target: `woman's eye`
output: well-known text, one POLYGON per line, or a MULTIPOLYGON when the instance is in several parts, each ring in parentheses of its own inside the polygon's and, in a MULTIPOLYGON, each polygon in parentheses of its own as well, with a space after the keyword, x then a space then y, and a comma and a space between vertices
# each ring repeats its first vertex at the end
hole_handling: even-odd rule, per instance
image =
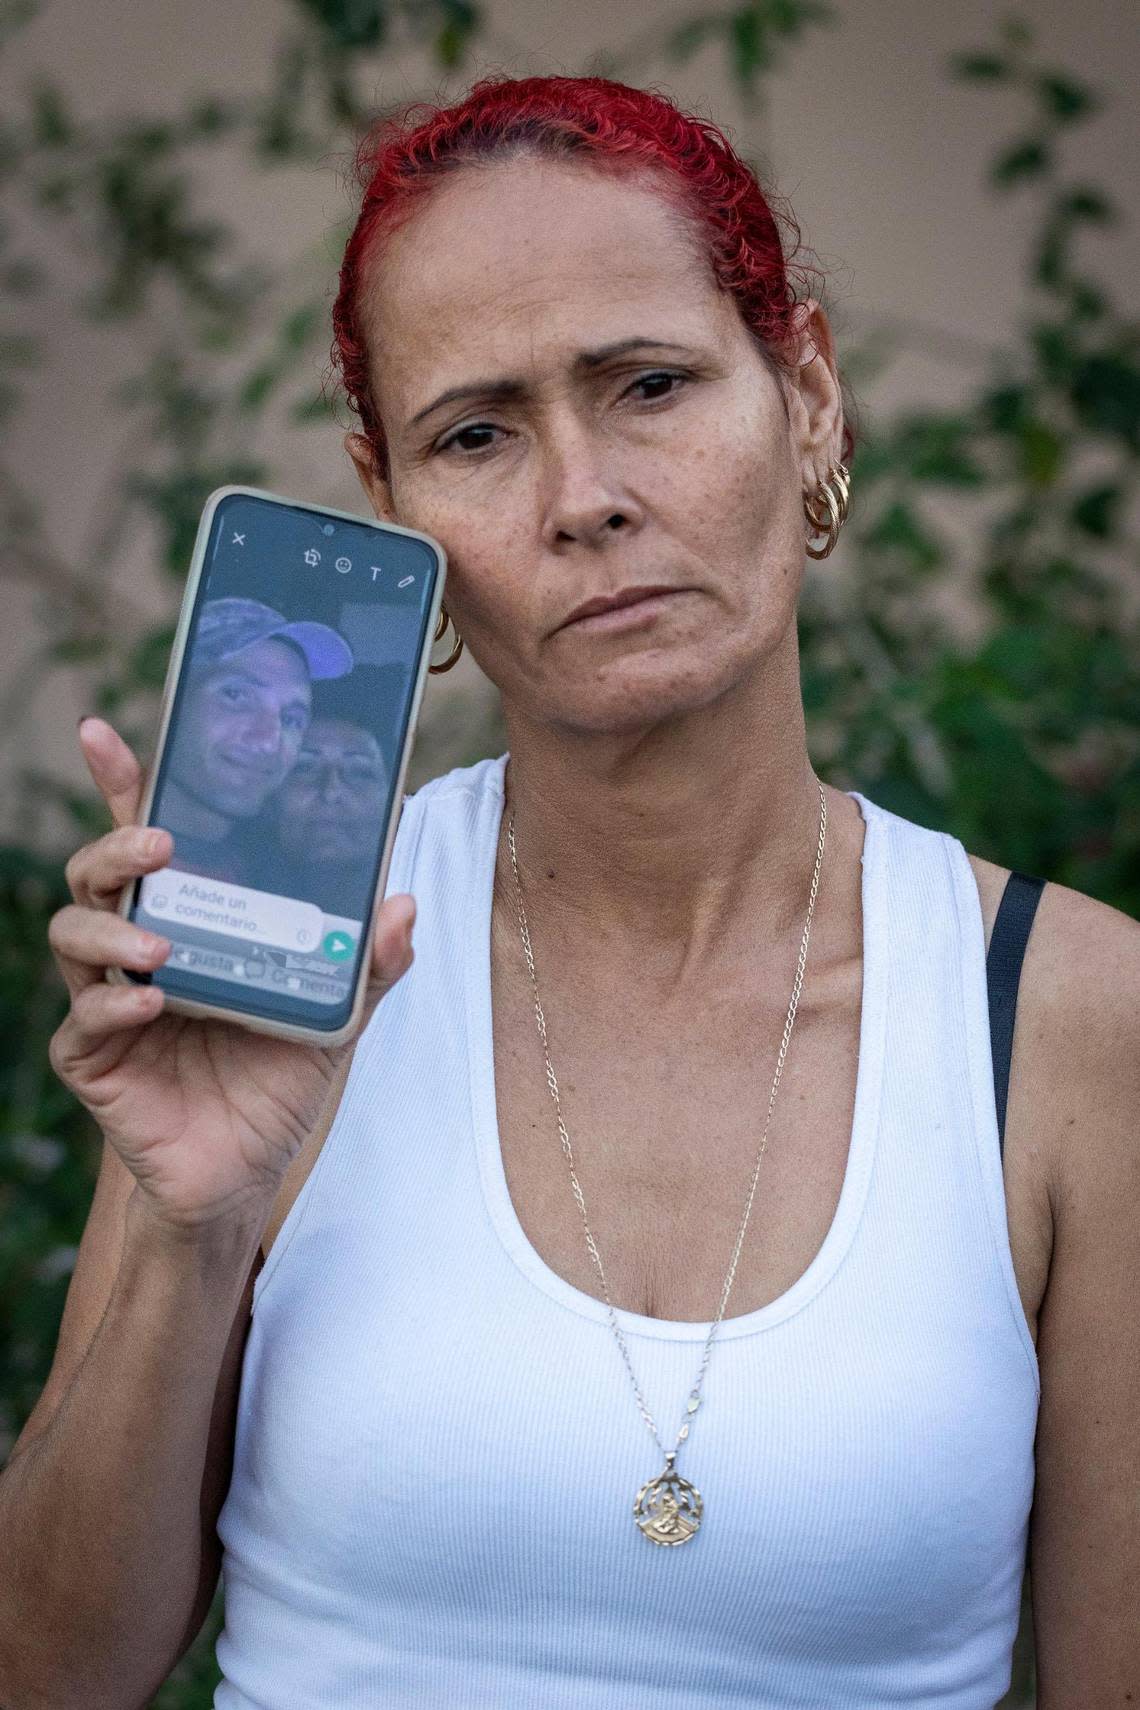
POLYGON ((493 434, 498 431, 492 424, 481 423, 477 424, 469 424, 458 429, 439 443, 437 449, 442 452, 454 446, 465 452, 476 452, 486 449, 489 442, 485 439, 479 442, 471 443, 469 436, 493 434))
POLYGON ((659 387, 664 383, 670 390, 657 390, 644 397, 644 401, 651 402, 673 395, 677 383, 682 382, 688 377, 683 374, 667 371, 659 371, 639 377, 628 390, 632 390, 639 387, 659 387))

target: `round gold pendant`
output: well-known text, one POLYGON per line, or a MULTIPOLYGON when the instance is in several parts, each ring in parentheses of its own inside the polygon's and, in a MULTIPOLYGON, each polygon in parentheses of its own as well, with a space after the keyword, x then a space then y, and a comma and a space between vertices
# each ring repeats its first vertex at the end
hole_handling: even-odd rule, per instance
POLYGON ((662 1545, 678 1545, 688 1541, 699 1528, 703 1511, 703 1502, 698 1490, 673 1469, 673 1455, 669 1454, 665 1472, 641 1487, 634 1505, 634 1516, 644 1535, 652 1542, 662 1545))

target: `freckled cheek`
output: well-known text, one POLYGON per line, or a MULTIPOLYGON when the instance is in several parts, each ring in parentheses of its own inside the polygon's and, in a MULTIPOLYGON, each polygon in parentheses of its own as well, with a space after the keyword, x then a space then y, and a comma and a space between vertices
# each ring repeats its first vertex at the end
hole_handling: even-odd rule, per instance
POLYGON ((470 624, 497 626, 505 616, 524 614, 533 600, 536 562, 541 548, 535 534, 533 516, 520 516, 509 509, 481 501, 467 512, 460 506, 414 524, 440 541, 448 557, 444 602, 455 617, 464 616, 470 624))
POLYGON ((678 434, 667 446, 658 446, 649 464, 634 473, 635 489, 664 530, 682 540, 698 529, 703 535, 710 527, 724 529, 727 522, 755 509, 774 474, 754 427, 750 432, 723 422, 720 431, 678 434))
POLYGON ((754 454, 743 458, 739 447, 726 446, 719 461, 710 461, 705 472, 707 478, 689 491, 684 509, 678 507, 676 493, 671 500, 671 509, 679 517, 683 536, 707 551, 712 541, 718 542, 721 554, 730 559, 738 552, 748 554, 763 546, 776 533, 783 533, 791 516, 788 475, 784 467, 754 454))
POLYGON ((516 541, 514 557, 507 557, 506 550, 498 556, 476 559, 466 557, 454 575, 450 569, 445 602, 462 632, 522 636, 537 620, 534 556, 520 557, 516 541))

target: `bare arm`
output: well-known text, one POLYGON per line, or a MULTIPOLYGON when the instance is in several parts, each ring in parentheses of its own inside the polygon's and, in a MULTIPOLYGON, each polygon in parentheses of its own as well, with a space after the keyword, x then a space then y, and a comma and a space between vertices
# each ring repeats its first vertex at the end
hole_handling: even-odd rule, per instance
MULTIPOLYGON (((71 996, 70 1010, 51 1042, 52 1066, 100 1122, 107 1145, 49 1381, 0 1479, 0 1702, 6 1710, 133 1709, 145 1703, 196 1632, 217 1580, 216 1518, 228 1484, 241 1357, 257 1250, 284 1181, 338 1100, 354 1044, 323 1048, 256 1036, 226 1024, 167 1016, 159 985, 113 986, 104 979, 107 966, 141 969, 160 966, 171 946, 119 916, 114 905, 124 886, 168 855, 169 833, 148 834, 132 824, 142 777, 136 760, 109 725, 87 720, 84 752, 117 826, 71 858, 67 874, 75 902, 54 915, 48 935, 71 996)), ((411 964, 412 899, 388 898, 379 911, 366 1013, 411 964)))
POLYGON ((1058 916, 1045 983, 1051 996, 1044 1018, 1057 1068, 1043 1121, 1055 1159, 1054 1252, 1037 1335, 1042 1388, 1036 1447, 1037 1471, 1029 1554, 1037 1660, 1039 1710, 1082 1710, 1140 1702, 1140 1290, 1140 926, 1119 912, 1063 887, 1067 907, 1058 916))
POLYGON ((0 1534, 5 1540, 3 1577, 0 1581, 0 1702, 30 1710, 80 1702, 94 1710, 126 1710, 145 1703, 181 1653, 199 1589, 201 1554, 200 1500, 219 1377, 260 1240, 260 1225, 221 1225, 189 1234, 157 1222, 138 1193, 127 1204, 122 1258, 104 1315, 48 1426, 14 1452, 0 1479, 0 1534))

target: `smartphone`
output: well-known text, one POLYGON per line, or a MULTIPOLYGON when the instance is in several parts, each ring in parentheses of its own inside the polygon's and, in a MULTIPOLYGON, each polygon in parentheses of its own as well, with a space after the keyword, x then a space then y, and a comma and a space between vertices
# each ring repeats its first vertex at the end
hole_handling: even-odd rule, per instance
POLYGON ((235 484, 213 491, 203 508, 166 682, 157 748, 147 783, 140 821, 173 834, 171 863, 129 885, 121 905, 127 918, 173 941, 165 964, 150 975, 112 968, 109 979, 161 985, 170 1011, 225 1019, 260 1032, 334 1045, 351 1036, 360 1019, 369 970, 374 921, 383 893, 403 799, 403 786, 439 615, 446 569, 444 549, 425 533, 235 484))

